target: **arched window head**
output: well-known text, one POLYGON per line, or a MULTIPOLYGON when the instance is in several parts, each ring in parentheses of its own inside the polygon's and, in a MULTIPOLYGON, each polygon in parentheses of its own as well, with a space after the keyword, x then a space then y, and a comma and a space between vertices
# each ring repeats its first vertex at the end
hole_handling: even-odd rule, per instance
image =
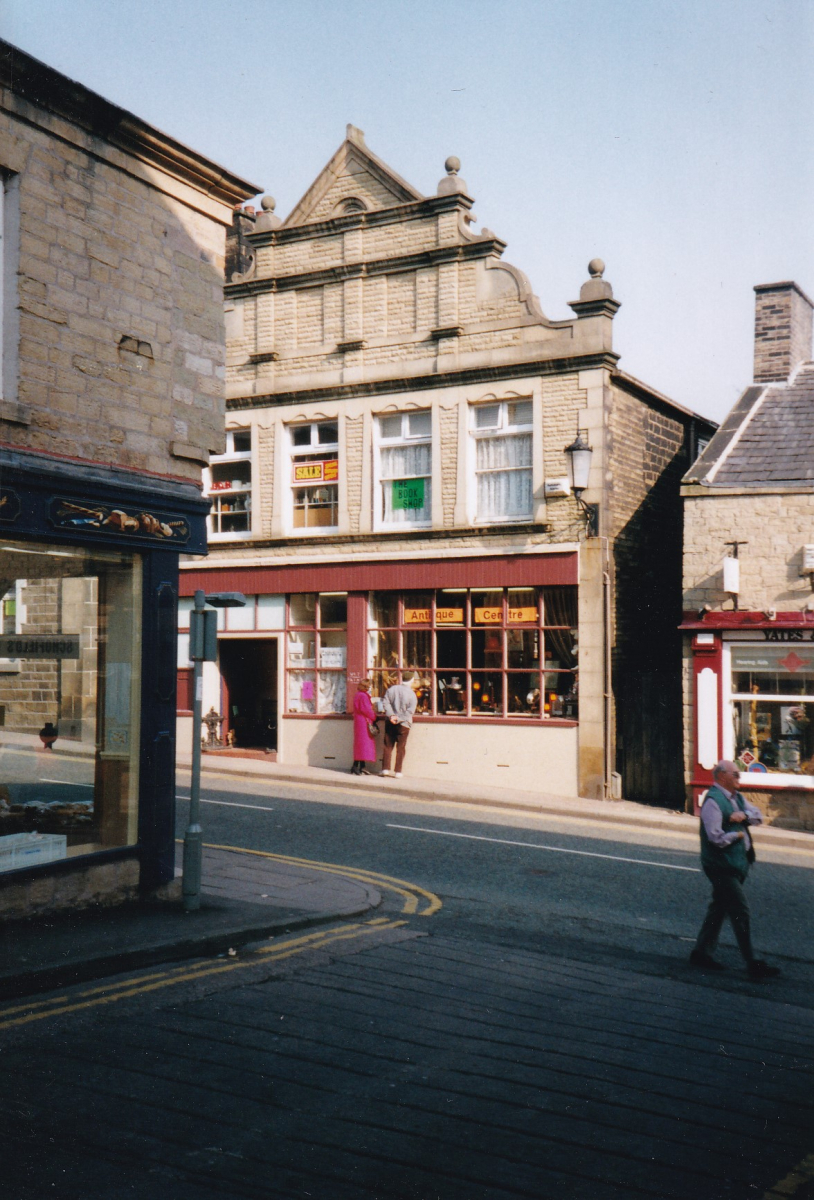
POLYGON ((341 202, 338 206, 338 213, 341 215, 348 215, 358 213, 362 213, 367 211, 367 207, 363 201, 357 197, 349 197, 341 202))

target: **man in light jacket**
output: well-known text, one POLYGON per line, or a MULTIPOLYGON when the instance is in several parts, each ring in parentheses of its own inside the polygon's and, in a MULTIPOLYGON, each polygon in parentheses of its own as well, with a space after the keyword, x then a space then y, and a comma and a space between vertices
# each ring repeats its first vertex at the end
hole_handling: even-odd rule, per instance
POLYGON ((413 677, 412 673, 408 672, 402 674, 402 682, 388 688, 383 699, 385 718, 382 776, 401 778, 407 740, 412 724, 412 720, 417 704, 416 692, 408 685, 413 677), (394 745, 396 749, 395 772, 390 769, 392 752, 394 745))
POLYGON ((738 792, 739 770, 733 762, 724 759, 713 768, 713 784, 709 789, 701 809, 700 837, 702 866, 712 885, 712 898, 690 959, 691 965, 709 970, 721 970, 723 965, 712 957, 724 919, 729 918, 749 976, 755 980, 763 980, 779 975, 779 969, 755 958, 750 934, 750 912, 743 887, 755 855, 747 827, 762 823, 762 813, 738 792))

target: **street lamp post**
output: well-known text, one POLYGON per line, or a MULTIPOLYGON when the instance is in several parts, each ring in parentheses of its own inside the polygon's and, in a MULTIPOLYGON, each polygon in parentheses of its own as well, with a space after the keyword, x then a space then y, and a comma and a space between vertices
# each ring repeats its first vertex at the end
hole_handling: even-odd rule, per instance
POLYGON ((193 663, 193 698, 191 775, 189 819, 184 838, 183 855, 183 905, 186 912, 197 910, 200 905, 202 850, 202 829, 200 824, 201 724, 202 714, 203 662, 217 660, 217 608, 245 606, 245 597, 240 593, 216 593, 208 595, 198 589, 194 596, 194 605, 190 617, 190 658, 193 663), (215 607, 206 608, 207 603, 215 607))

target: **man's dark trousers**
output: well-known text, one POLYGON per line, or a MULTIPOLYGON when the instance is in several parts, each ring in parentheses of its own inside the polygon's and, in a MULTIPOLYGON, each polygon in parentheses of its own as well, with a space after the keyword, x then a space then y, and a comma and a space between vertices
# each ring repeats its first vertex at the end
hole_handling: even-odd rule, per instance
POLYGON ((385 724, 383 752, 383 770, 390 770, 392 748, 396 747, 395 771, 401 774, 405 753, 407 740, 411 727, 403 724, 395 724, 388 720, 385 724))
POLYGON ((742 884, 734 873, 721 868, 704 866, 705 873, 712 884, 713 894, 703 923, 696 942, 695 950, 700 954, 711 955, 715 950, 724 918, 728 917, 732 925, 741 954, 747 963, 754 961, 750 930, 750 911, 742 884))

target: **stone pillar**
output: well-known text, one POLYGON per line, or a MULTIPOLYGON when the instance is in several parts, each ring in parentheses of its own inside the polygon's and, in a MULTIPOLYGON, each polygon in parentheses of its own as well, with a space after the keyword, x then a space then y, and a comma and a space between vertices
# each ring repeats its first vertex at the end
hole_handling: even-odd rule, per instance
POLYGON ((578 784, 580 796, 595 799, 604 799, 604 783, 606 706, 611 701, 604 696, 610 686, 606 668, 606 633, 605 626, 603 576, 607 569, 607 546, 604 538, 590 538, 580 543, 578 614, 579 642, 579 695, 578 784))

